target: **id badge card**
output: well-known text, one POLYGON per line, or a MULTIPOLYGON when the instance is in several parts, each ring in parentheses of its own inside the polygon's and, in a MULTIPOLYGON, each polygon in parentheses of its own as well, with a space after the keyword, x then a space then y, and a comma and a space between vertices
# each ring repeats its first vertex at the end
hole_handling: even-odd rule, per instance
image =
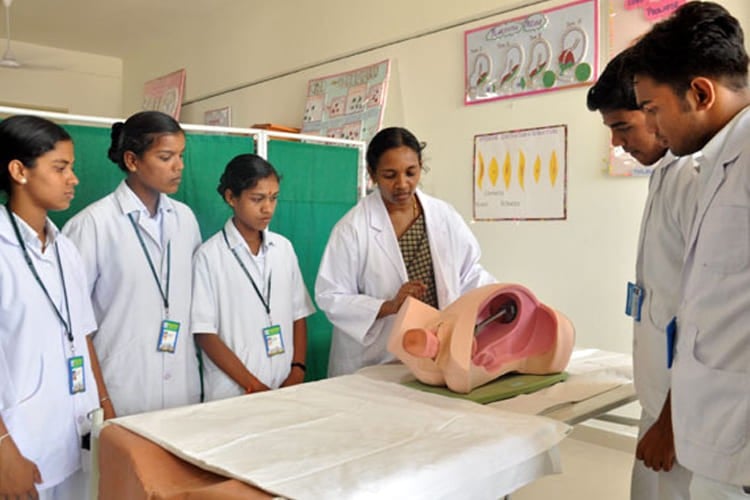
POLYGON ((176 321, 164 320, 161 326, 157 347, 158 352, 164 352, 175 353, 176 347, 180 327, 180 323, 176 321))
POLYGON ((673 364, 674 356, 675 343, 677 331, 677 322, 675 316, 666 327, 667 355, 667 366, 670 370, 673 364))
POLYGON ((640 321, 641 317, 641 309, 644 297, 644 292, 643 288, 631 282, 628 282, 627 291, 626 310, 625 308, 626 315, 631 316, 636 321, 640 321))
POLYGON ((267 356, 271 357, 285 352, 282 334, 280 325, 273 325, 263 329, 263 336, 265 344, 267 356))
POLYGON ((71 395, 79 393, 85 392, 86 388, 85 383, 84 360, 82 356, 73 356, 68 359, 69 391, 71 395))

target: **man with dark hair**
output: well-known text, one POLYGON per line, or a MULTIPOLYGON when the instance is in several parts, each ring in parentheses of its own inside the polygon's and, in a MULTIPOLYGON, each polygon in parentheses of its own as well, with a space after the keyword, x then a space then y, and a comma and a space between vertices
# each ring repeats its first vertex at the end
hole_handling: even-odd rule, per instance
POLYGON ((694 473, 689 492, 694 499, 747 499, 750 494, 750 413, 750 143, 747 139, 750 134, 750 91, 747 84, 748 62, 741 25, 723 7, 711 2, 689 2, 680 7, 670 18, 658 24, 636 44, 633 50, 634 85, 638 103, 665 138, 674 153, 684 155, 700 152, 696 157, 699 168, 697 213, 686 248, 683 272, 682 297, 676 321, 668 330, 668 356, 674 359, 671 376, 671 404, 676 453, 680 463, 694 473))
POLYGON ((670 377, 665 361, 666 355, 665 328, 677 311, 680 295, 680 280, 683 255, 696 207, 695 172, 690 157, 678 158, 669 152, 665 141, 646 122, 646 117, 637 104, 631 78, 627 72, 630 49, 612 59, 587 95, 588 110, 600 112, 604 124, 610 128, 612 145, 621 147, 643 165, 654 165, 649 184, 649 190, 641 225, 636 266, 636 282, 628 285, 631 297, 629 314, 634 318, 633 355, 635 387, 643 410, 639 427, 639 439, 631 482, 631 499, 636 500, 687 500, 689 496, 690 473, 675 460, 669 399, 670 377))

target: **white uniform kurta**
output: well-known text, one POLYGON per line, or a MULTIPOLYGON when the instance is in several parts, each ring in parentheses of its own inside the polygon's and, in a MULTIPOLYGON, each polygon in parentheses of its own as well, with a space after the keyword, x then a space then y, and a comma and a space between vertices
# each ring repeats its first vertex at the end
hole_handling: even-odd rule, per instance
POLYGON ((20 217, 16 219, 30 258, 56 306, 67 322, 65 302, 54 242, 59 250, 69 305, 75 354, 84 358, 85 392, 71 395, 69 391, 68 359, 71 355, 71 348, 64 327, 28 266, 4 207, 0 207, 0 416, 22 455, 36 464, 44 481, 37 489, 41 490, 55 487, 82 467, 81 436, 90 431, 89 411, 99 407, 99 399, 95 380, 92 373, 85 336, 96 329, 91 303, 85 285, 84 269, 78 253, 73 244, 60 233, 51 221, 47 221, 48 246, 43 254, 36 233, 20 217))
MULTIPOLYGON (((395 315, 375 319, 382 303, 393 298, 408 278, 398 242, 380 192, 376 190, 356 204, 334 227, 321 261, 315 287, 316 302, 334 326, 328 371, 330 376, 352 373, 362 367, 389 361, 394 358, 387 350, 387 342, 395 315)), ((481 252, 475 237, 457 211, 445 202, 417 191, 417 195, 423 209, 434 271, 438 305, 443 308, 471 289, 497 281, 479 263, 481 252)))
MULTIPOLYGON (((691 157, 677 158, 668 152, 653 170, 649 183, 649 191, 641 222, 636 269, 636 282, 645 291, 640 321, 634 321, 633 355, 635 388, 644 412, 640 436, 652 426, 660 413, 670 388, 670 374, 667 366, 666 343, 666 327, 676 313, 680 300, 682 266, 686 242, 695 216, 697 191, 696 172, 691 157)), ((655 472, 636 460, 630 497, 641 499, 664 498, 688 498, 689 474, 677 463, 671 472, 655 472)))
POLYGON ((750 134, 750 109, 746 108, 737 115, 708 142, 697 159, 700 169, 697 213, 687 245, 684 271, 684 294, 679 309, 676 354, 672 372, 672 413, 677 459, 694 473, 719 481, 736 485, 750 485, 750 335, 750 144, 747 139, 750 134))
MULTIPOLYGON (((221 231, 211 237, 197 250, 194 267, 193 302, 191 321, 191 332, 218 334, 221 339, 259 381, 272 389, 278 388, 288 378, 294 353, 293 322, 308 316, 315 311, 302 277, 296 255, 290 241, 280 235, 267 230, 263 232, 262 254, 265 262, 262 270, 258 267, 246 243, 230 218, 224 226, 229 247, 221 231), (267 356, 262 329, 272 325, 280 325, 285 352, 271 357, 267 356), (268 286, 270 277, 270 318, 256 292, 230 248, 235 250, 264 298, 268 296, 268 286)), ((204 354, 204 387, 206 400, 215 400, 244 394, 245 390, 237 384, 204 354)))
POLYGON ((193 212, 185 205, 162 194, 158 204, 162 219, 161 238, 156 234, 143 204, 123 181, 113 193, 87 207, 68 222, 63 230, 76 244, 83 257, 94 309, 99 328, 93 339, 109 395, 118 416, 122 416, 199 402, 200 392, 199 372, 195 348, 189 325, 192 279, 192 257, 201 240, 198 225, 193 212), (162 322, 166 317, 162 297, 128 214, 132 213, 164 289, 169 269, 169 319, 180 323, 176 352, 168 353, 156 351, 162 322), (167 265, 167 242, 171 242, 171 266, 167 265))

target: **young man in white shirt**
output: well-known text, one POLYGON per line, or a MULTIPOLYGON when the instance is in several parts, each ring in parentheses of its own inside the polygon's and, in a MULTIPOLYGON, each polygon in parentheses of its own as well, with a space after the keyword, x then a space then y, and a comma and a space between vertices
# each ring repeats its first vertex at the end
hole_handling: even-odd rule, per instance
POLYGON ((630 314, 634 319, 633 354, 635 387, 643 410, 639 430, 639 439, 631 482, 631 497, 635 500, 688 500, 690 473, 675 460, 669 401, 670 380, 666 360, 666 326, 677 311, 680 293, 680 278, 685 244, 695 212, 695 171, 690 157, 679 158, 669 152, 666 143, 646 121, 646 117, 637 105, 631 79, 627 75, 628 50, 611 60, 587 96, 587 108, 601 113, 604 124, 611 129, 612 145, 621 147, 643 165, 653 165, 640 231, 635 282, 629 285, 632 296, 630 314))

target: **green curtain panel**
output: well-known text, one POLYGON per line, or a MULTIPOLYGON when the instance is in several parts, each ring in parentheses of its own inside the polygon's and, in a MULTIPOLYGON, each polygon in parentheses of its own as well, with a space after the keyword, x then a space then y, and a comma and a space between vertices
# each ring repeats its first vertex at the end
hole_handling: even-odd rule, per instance
MULTIPOLYGON (((290 239, 297 253, 305 283, 312 297, 320 259, 333 226, 357 202, 358 152, 357 148, 329 146, 290 141, 271 141, 268 145, 268 159, 282 176, 280 200, 270 228, 290 239)), ((250 137, 189 133, 187 140, 183 178, 179 191, 174 197, 190 206, 196 214, 204 241, 219 230, 232 212, 216 191, 220 176, 229 160, 238 154, 254 152, 254 143, 250 137)), ((60 228, 72 216, 86 206, 112 192, 124 177, 124 173, 106 157, 110 142, 110 128, 67 125, 66 129, 74 139, 76 160, 75 169, 80 181, 75 198, 67 211, 49 214, 60 228)), ((319 312, 308 318, 307 380, 317 380, 326 377, 332 327, 323 313, 319 312)))
MULTIPOLYGON (((270 141, 268 147, 268 159, 282 176, 278 207, 271 224, 273 230, 287 237, 292 243, 298 256, 303 277, 310 293, 314 297, 314 285, 321 257, 333 226, 357 202, 358 150, 354 148, 328 146, 286 141, 270 141)), ((326 378, 332 327, 321 311, 308 318, 307 380, 326 378)))

